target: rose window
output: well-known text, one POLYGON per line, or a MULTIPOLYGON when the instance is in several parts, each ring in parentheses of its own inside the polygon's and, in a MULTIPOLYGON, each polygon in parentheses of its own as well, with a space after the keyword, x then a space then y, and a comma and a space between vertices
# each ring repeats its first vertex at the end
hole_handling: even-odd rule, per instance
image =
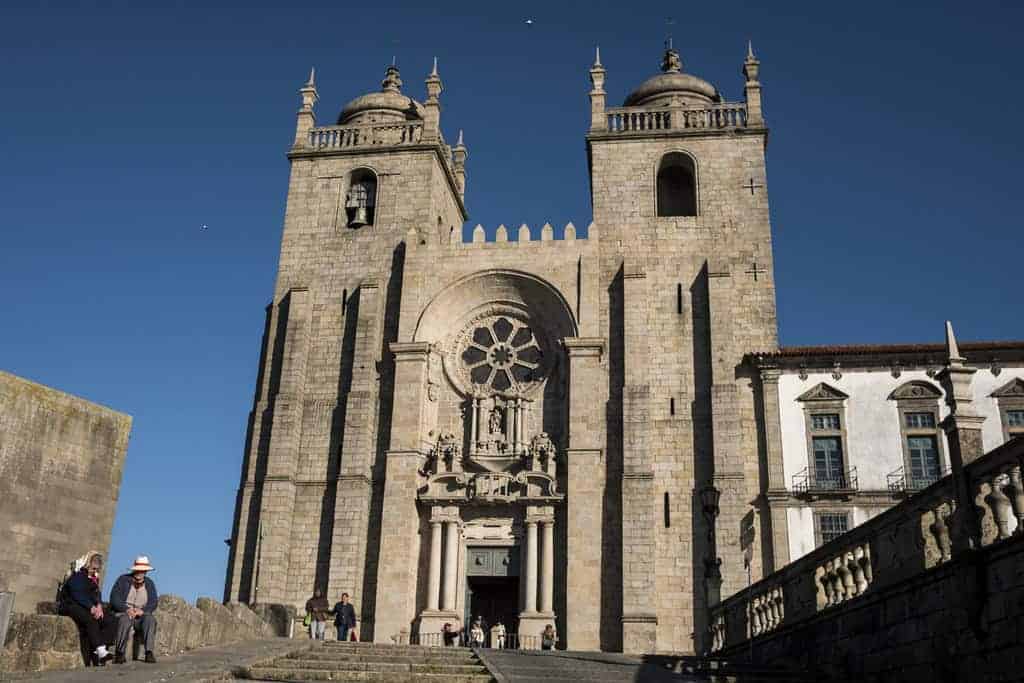
POLYGON ((505 391, 531 382, 539 378, 543 354, 533 331, 523 322, 515 318, 502 316, 489 321, 478 323, 474 328, 461 355, 464 366, 473 384, 492 388, 498 391, 505 391))

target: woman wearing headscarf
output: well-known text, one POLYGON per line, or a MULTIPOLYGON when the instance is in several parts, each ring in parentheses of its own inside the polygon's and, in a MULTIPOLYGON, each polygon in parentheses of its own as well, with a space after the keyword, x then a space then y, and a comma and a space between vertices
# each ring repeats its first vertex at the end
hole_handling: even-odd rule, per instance
POLYGON ((103 563, 102 555, 97 551, 91 551, 74 563, 76 568, 64 585, 63 607, 67 614, 85 631, 92 654, 94 665, 102 666, 115 655, 106 648, 114 641, 116 629, 116 621, 113 615, 104 610, 101 599, 100 582, 100 573, 103 563))

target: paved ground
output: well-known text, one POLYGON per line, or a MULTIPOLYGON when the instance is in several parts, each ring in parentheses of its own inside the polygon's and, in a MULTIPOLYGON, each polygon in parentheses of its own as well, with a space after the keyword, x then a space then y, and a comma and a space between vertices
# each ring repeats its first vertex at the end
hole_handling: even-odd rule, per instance
POLYGON ((706 681, 704 677, 698 678, 674 672, 677 658, 662 656, 635 656, 611 653, 575 651, 534 651, 494 650, 485 648, 479 651, 481 659, 487 665, 500 683, 555 683, 583 681, 591 681, 597 683, 617 683, 629 681, 659 683, 663 682, 706 681))
POLYGON ((236 668, 246 666, 267 658, 284 655, 310 646, 310 641, 277 638, 273 639, 246 641, 223 646, 203 648, 172 657, 163 657, 155 664, 132 662, 122 665, 109 664, 105 667, 29 674, 0 674, 0 680, 39 681, 50 683, 83 683, 116 681, 116 683, 156 683, 166 681, 208 681, 222 679, 236 668))

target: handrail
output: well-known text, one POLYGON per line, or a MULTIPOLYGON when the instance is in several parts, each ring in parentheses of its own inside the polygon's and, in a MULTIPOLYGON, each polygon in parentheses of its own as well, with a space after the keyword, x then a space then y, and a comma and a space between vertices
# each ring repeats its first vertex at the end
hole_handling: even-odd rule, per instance
POLYGON ((318 150, 385 145, 417 144, 421 139, 423 128, 422 122, 409 122, 368 124, 347 126, 342 125, 318 127, 309 130, 308 147, 318 150))

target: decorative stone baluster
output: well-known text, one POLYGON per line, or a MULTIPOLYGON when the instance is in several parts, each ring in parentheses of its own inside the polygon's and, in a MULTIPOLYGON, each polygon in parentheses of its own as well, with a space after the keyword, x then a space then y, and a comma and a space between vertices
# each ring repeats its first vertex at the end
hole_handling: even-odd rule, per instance
POLYGON ((1010 497, 1011 502, 1014 515, 1017 521, 1017 525, 1014 531, 1014 535, 1019 535, 1024 534, 1024 481, 1022 481, 1022 467, 1018 464, 1012 466, 1009 471, 1009 484, 1006 488, 1006 492, 1010 497))
POLYGON ((833 602, 833 594, 831 577, 828 570, 828 564, 822 567, 822 574, 818 581, 822 587, 822 592, 824 599, 824 606, 830 606, 833 602))
POLYGON ((860 563, 860 558, 863 554, 862 549, 858 547, 854 552, 848 555, 848 567, 852 578, 855 595, 861 595, 867 588, 868 584, 862 567, 860 563))
POLYGON ((1011 505, 1009 498, 1002 491, 1003 483, 1008 477, 1003 474, 995 474, 989 478, 987 482, 990 489, 989 493, 984 499, 989 506, 997 529, 997 537, 999 541, 1010 537, 1009 524, 1011 505))
POLYGON ((939 551, 939 562, 943 563, 951 560, 951 552, 952 546, 948 522, 948 513, 944 512, 945 506, 944 502, 936 506, 932 512, 935 521, 928 527, 935 538, 937 547, 939 551))

